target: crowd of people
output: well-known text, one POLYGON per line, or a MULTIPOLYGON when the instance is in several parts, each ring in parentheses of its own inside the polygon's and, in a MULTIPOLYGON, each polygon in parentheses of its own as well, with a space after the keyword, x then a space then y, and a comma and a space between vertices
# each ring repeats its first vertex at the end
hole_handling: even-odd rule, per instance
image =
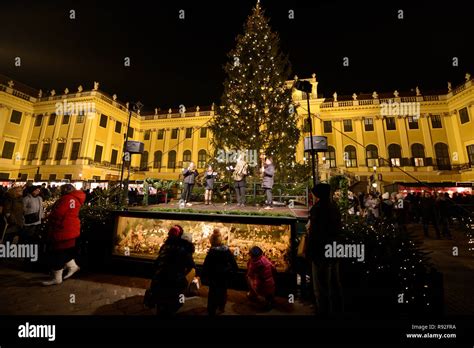
POLYGON ((60 284, 79 270, 79 266, 75 263, 76 253, 76 241, 80 235, 81 225, 79 217, 80 208, 85 202, 86 195, 82 190, 78 190, 71 184, 65 184, 59 187, 42 185, 42 186, 28 185, 22 186, 13 186, 5 191, 3 187, 0 196, 0 244, 41 244, 47 248, 47 256, 52 278, 42 284, 46 286, 60 284), (58 198, 52 207, 47 217, 44 210, 43 201, 48 200, 53 197, 58 198), (45 231, 40 227, 46 226, 45 231))
MULTIPOLYGON (((184 297, 189 293, 189 289, 195 280, 196 271, 193 256, 195 249, 194 244, 187 238, 181 226, 175 225, 169 230, 167 239, 162 246, 155 262, 154 273, 151 284, 145 295, 145 304, 151 308, 156 308, 157 314, 167 316, 175 314, 184 303, 184 297)), ((209 238, 211 245, 203 264, 201 278, 209 287, 207 311, 210 316, 221 314, 225 311, 225 307, 227 300, 227 291, 238 269, 234 254, 224 243, 220 230, 216 228, 209 238)), ((249 250, 246 278, 249 289, 247 296, 250 301, 262 302, 266 310, 273 308, 276 288, 276 268, 264 254, 260 247, 254 246, 249 250)))
POLYGON ((468 193, 459 193, 455 192, 451 195, 447 192, 438 192, 422 191, 424 192, 408 193, 396 192, 380 194, 376 193, 363 193, 355 194, 350 191, 348 196, 349 204, 349 214, 361 215, 366 218, 368 223, 373 223, 378 220, 393 223, 400 231, 407 232, 407 224, 412 223, 422 224, 425 237, 429 237, 429 227, 432 226, 438 239, 442 237, 451 239, 450 226, 455 219, 469 213, 474 206, 474 196, 468 193))

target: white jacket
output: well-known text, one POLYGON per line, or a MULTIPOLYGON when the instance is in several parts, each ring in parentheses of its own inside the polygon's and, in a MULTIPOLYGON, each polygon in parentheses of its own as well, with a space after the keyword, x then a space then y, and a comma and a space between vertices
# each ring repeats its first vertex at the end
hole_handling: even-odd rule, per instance
POLYGON ((36 222, 31 224, 26 224, 25 222, 25 226, 41 225, 41 221, 44 217, 43 202, 42 198, 40 196, 34 197, 30 194, 27 195, 27 196, 23 198, 24 211, 24 215, 26 215, 34 213, 39 213, 40 220, 36 222))

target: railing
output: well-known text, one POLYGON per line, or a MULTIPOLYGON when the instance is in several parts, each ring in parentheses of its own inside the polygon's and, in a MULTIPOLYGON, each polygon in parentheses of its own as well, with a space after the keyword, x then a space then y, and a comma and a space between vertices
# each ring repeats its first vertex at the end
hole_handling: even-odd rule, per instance
POLYGON ((432 95, 430 96, 423 96, 423 100, 426 101, 439 101, 439 96, 437 95, 432 95))
POLYGON ((109 162, 98 162, 91 160, 89 160, 89 165, 110 169, 119 170, 121 169, 121 164, 112 164, 109 162))

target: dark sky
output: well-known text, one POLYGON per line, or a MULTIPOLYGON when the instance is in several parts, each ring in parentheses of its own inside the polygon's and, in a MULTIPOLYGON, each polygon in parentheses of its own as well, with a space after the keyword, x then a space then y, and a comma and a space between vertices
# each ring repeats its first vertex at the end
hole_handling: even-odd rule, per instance
MULTIPOLYGON (((226 54, 234 46, 236 35, 242 32, 243 23, 257 0, 195 1, 114 1, 10 1, 0 3, 0 73, 45 91, 53 88, 62 92, 66 86, 73 92, 80 83, 90 90, 93 80, 101 81, 101 89, 111 94, 116 93, 122 101, 143 101, 146 109, 201 105, 208 105, 219 102, 224 78, 222 67, 226 60, 226 54), (18 55, 22 60, 22 67, 14 67, 14 59, 18 55), (131 67, 124 67, 123 61, 126 56, 131 57, 131 67), (76 10, 76 20, 69 19, 69 9, 76 10), (179 9, 185 9, 185 20, 178 19, 179 9)), ((308 77, 315 71, 319 81, 319 92, 329 98, 336 89, 339 95, 376 91, 408 90, 418 85, 422 91, 444 89, 448 80, 456 84, 462 81, 467 70, 474 75, 473 30, 472 7, 465 1, 390 1, 364 2, 314 1, 305 3, 285 0, 261 0, 262 4, 273 28, 281 37, 283 51, 289 55, 293 73, 301 77, 308 77), (459 67, 452 67, 452 56, 459 57, 459 67), (404 20, 397 19, 397 9, 404 10, 404 20), (350 67, 343 67, 342 58, 348 56, 350 67), (288 19, 289 9, 295 10, 295 19, 288 19)))

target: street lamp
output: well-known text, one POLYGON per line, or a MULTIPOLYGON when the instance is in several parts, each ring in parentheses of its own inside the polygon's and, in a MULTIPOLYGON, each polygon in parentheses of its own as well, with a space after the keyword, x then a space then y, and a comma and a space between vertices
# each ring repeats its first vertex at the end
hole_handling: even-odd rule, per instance
POLYGON ((317 182, 316 170, 315 153, 313 144, 312 123, 310 108, 310 103, 309 96, 312 91, 312 85, 309 81, 305 81, 297 80, 294 85, 295 89, 299 90, 306 93, 307 100, 308 114, 308 123, 310 130, 310 144, 312 164, 313 186, 314 187, 316 186, 317 182))
POLYGON ((127 124, 126 133, 124 134, 125 142, 124 140, 122 161, 120 179, 120 187, 122 190, 122 201, 125 201, 128 197, 128 179, 125 187, 123 181, 125 162, 126 158, 130 169, 131 159, 130 154, 127 150, 127 145, 128 143, 130 126, 132 114, 133 111, 138 112, 144 105, 139 101, 134 103, 131 109, 129 109, 128 123, 127 124))

